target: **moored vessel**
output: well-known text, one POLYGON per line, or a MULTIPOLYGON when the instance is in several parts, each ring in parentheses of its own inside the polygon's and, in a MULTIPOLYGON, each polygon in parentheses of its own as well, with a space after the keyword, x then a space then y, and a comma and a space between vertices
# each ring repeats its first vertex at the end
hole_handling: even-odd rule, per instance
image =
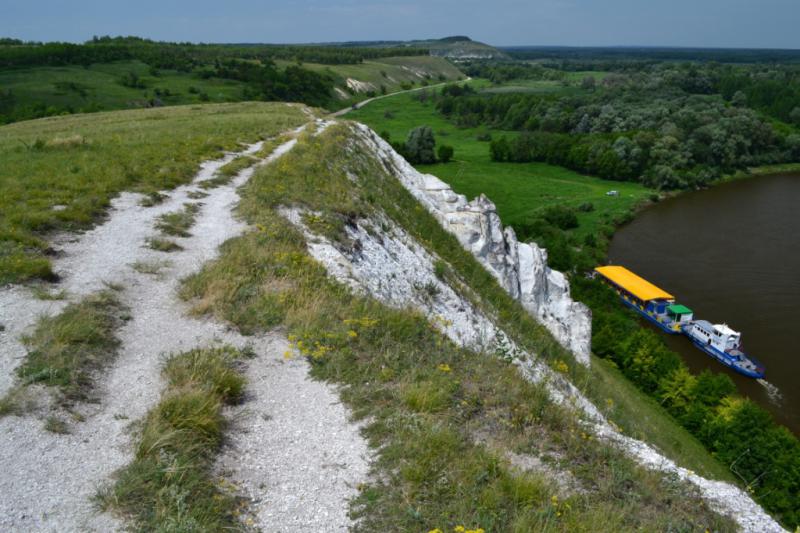
POLYGON ((595 268, 595 272, 618 294, 623 303, 666 333, 673 334, 684 333, 696 347, 726 366, 741 374, 752 378, 759 379, 765 377, 765 368, 758 360, 744 352, 741 345, 741 333, 732 329, 725 324, 713 324, 705 320, 695 320, 692 310, 681 304, 676 303, 674 296, 644 279, 622 266, 605 266, 595 268))
POLYGON ((725 324, 712 324, 705 320, 695 320, 683 327, 682 331, 698 348, 725 365, 742 374, 755 379, 763 378, 765 374, 765 369, 759 361, 745 353, 741 348, 741 333, 732 329, 725 324))

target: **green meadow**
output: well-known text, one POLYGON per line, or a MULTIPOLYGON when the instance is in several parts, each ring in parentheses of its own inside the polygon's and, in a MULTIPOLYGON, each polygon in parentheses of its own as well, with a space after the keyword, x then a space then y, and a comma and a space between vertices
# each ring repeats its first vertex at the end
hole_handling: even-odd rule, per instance
MULTIPOLYGON (((363 122, 379 133, 388 133, 392 141, 403 141, 410 130, 417 126, 428 125, 433 129, 438 144, 452 145, 455 150, 454 160, 445 164, 419 165, 418 170, 435 175, 452 186, 455 191, 471 198, 484 193, 494 202, 504 223, 512 226, 534 218, 550 206, 565 206, 577 208, 583 204, 592 203, 593 211, 578 211, 579 227, 571 231, 580 237, 596 232, 602 226, 624 217, 638 204, 647 199, 654 192, 637 183, 609 181, 579 174, 562 167, 541 163, 511 163, 490 161, 489 142, 477 140, 479 136, 489 134, 494 138, 517 133, 492 130, 486 127, 462 128, 455 126, 437 112, 431 99, 421 103, 418 93, 398 95, 378 100, 348 114, 347 118, 363 122), (617 190, 618 196, 607 196, 610 190, 617 190)), ((478 86, 486 86, 482 80, 478 86)))

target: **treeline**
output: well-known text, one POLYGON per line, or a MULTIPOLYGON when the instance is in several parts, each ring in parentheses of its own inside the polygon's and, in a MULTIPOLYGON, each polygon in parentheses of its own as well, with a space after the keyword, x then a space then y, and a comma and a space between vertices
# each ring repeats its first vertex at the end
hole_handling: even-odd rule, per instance
POLYGON ((709 83, 708 93, 713 92, 713 81, 691 73, 687 76, 670 76, 666 79, 650 80, 652 85, 633 84, 627 79, 604 79, 599 88, 568 95, 454 93, 448 87, 437 98, 437 110, 457 124, 467 126, 487 125, 491 128, 522 132, 510 138, 502 137, 492 140, 490 151, 493 160, 518 162, 541 161, 609 179, 634 180, 655 188, 671 189, 703 186, 724 174, 751 166, 800 161, 800 134, 787 128, 776 128, 748 106, 745 98, 732 96, 730 104, 715 94, 697 94, 709 83))
POLYGON ((785 428, 776 424, 768 412, 753 402, 738 395, 734 384, 728 375, 706 371, 696 375, 691 373, 679 356, 667 348, 657 334, 639 326, 636 317, 622 308, 616 295, 597 281, 586 280, 576 276, 571 280, 575 296, 591 306, 593 317, 592 350, 598 355, 613 361, 627 378, 665 407, 678 422, 701 441, 710 452, 740 478, 745 488, 752 493, 757 501, 792 529, 800 523, 800 441, 785 428))
POLYGON ((327 46, 202 44, 159 42, 133 37, 96 37, 84 44, 62 43, 28 43, 22 44, 18 42, 0 43, 0 68, 15 68, 41 66, 84 65, 122 60, 139 60, 157 68, 185 71, 220 60, 236 58, 264 61, 280 59, 285 60, 331 64, 356 64, 368 59, 393 56, 428 55, 428 50, 423 48, 402 47, 392 48, 386 47, 366 48, 327 46))
POLYGON ((756 63, 800 63, 800 51, 789 49, 729 49, 699 48, 641 47, 543 47, 508 47, 500 49, 515 59, 520 60, 550 59, 561 61, 566 60, 585 63, 604 61, 649 62, 679 61, 684 62, 756 63))

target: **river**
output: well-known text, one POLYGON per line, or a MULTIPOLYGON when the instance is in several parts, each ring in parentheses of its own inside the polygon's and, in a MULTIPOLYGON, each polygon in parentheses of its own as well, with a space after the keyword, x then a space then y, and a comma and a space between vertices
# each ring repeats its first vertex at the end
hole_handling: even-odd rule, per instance
POLYGON ((789 174, 754 178, 724 183, 706 190, 684 194, 665 200, 639 213, 634 221, 618 230, 609 249, 609 263, 625 266, 674 295, 678 301, 693 309, 696 317, 716 323, 722 322, 741 332, 743 347, 766 365, 766 381, 777 389, 780 399, 763 384, 733 372, 698 350, 683 336, 664 336, 669 346, 681 355, 689 367, 696 372, 706 368, 729 374, 741 392, 772 412, 778 421, 800 436, 800 174, 789 174))

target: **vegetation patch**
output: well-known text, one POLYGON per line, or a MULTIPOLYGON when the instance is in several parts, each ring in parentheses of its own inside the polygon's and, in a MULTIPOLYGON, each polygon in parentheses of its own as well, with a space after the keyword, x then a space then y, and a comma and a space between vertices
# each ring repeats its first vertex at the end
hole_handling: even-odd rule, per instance
POLYGON ((197 349, 171 356, 164 366, 163 375, 168 384, 157 406, 150 411, 141 424, 134 461, 117 473, 114 484, 99 491, 98 501, 103 509, 115 512, 132 521, 132 527, 138 531, 237 531, 246 529, 246 524, 238 518, 243 509, 243 502, 227 489, 212 474, 213 463, 226 429, 226 421, 222 413, 223 405, 240 402, 246 382, 236 363, 247 353, 226 347, 214 349, 197 349))
POLYGON ((178 244, 174 241, 169 239, 156 237, 152 237, 147 239, 146 243, 148 247, 154 250, 165 252, 171 252, 183 250, 183 247, 178 244))
POLYGON ((106 367, 115 356, 119 343, 115 333, 123 318, 125 307, 120 303, 116 294, 108 289, 89 296, 77 303, 68 305, 59 315, 40 319, 33 333, 23 339, 29 351, 24 361, 16 371, 24 384, 39 383, 59 388, 66 403, 90 400, 94 385, 94 374, 106 367))
POLYGON ((506 294, 472 256, 423 209, 404 188, 354 142, 347 125, 333 126, 317 137, 304 136, 293 150, 272 165, 261 168, 244 188, 241 211, 257 230, 225 243, 220 258, 186 280, 181 294, 204 310, 232 322, 244 333, 266 330, 283 323, 294 346, 287 356, 306 356, 311 362, 314 376, 343 384, 342 397, 359 417, 369 417, 366 435, 378 452, 373 479, 364 486, 354 508, 361 531, 484 529, 488 531, 595 531, 692 529, 699 526, 717 530, 733 530, 732 523, 711 512, 689 487, 637 466, 619 451, 587 436, 576 414, 552 404, 544 387, 525 381, 514 365, 491 354, 476 353, 457 347, 415 311, 393 309, 366 297, 359 297, 327 276, 326 270, 308 255, 303 235, 275 212, 280 205, 300 205, 321 216, 357 217, 381 210, 447 263, 438 269, 444 277, 449 267, 487 303, 503 328, 514 333, 517 342, 546 359, 573 361, 525 311, 506 294), (549 451, 589 489, 586 493, 563 495, 541 474, 512 467, 501 453, 477 443, 486 432, 494 436, 500 448, 537 455, 549 451))
POLYGON ((295 128, 308 120, 301 108, 284 104, 250 103, 150 109, 56 117, 43 121, 31 121, 0 126, 0 239, 0 283, 18 282, 34 278, 55 280, 47 253, 48 245, 46 238, 49 231, 83 229, 89 227, 109 208, 111 199, 122 191, 131 190, 147 194, 165 190, 190 181, 202 161, 218 157, 226 150, 236 149, 242 143, 273 137, 283 131, 295 128), (46 147, 48 141, 66 138, 79 134, 87 141, 68 147, 46 147))
POLYGON ((161 274, 163 269, 171 265, 171 262, 167 261, 138 261, 130 265, 134 270, 142 274, 157 275, 161 274))
POLYGON ((181 237, 191 237, 189 230, 194 224, 196 216, 202 204, 196 203, 185 203, 182 210, 164 214, 159 216, 154 227, 166 235, 181 237))

